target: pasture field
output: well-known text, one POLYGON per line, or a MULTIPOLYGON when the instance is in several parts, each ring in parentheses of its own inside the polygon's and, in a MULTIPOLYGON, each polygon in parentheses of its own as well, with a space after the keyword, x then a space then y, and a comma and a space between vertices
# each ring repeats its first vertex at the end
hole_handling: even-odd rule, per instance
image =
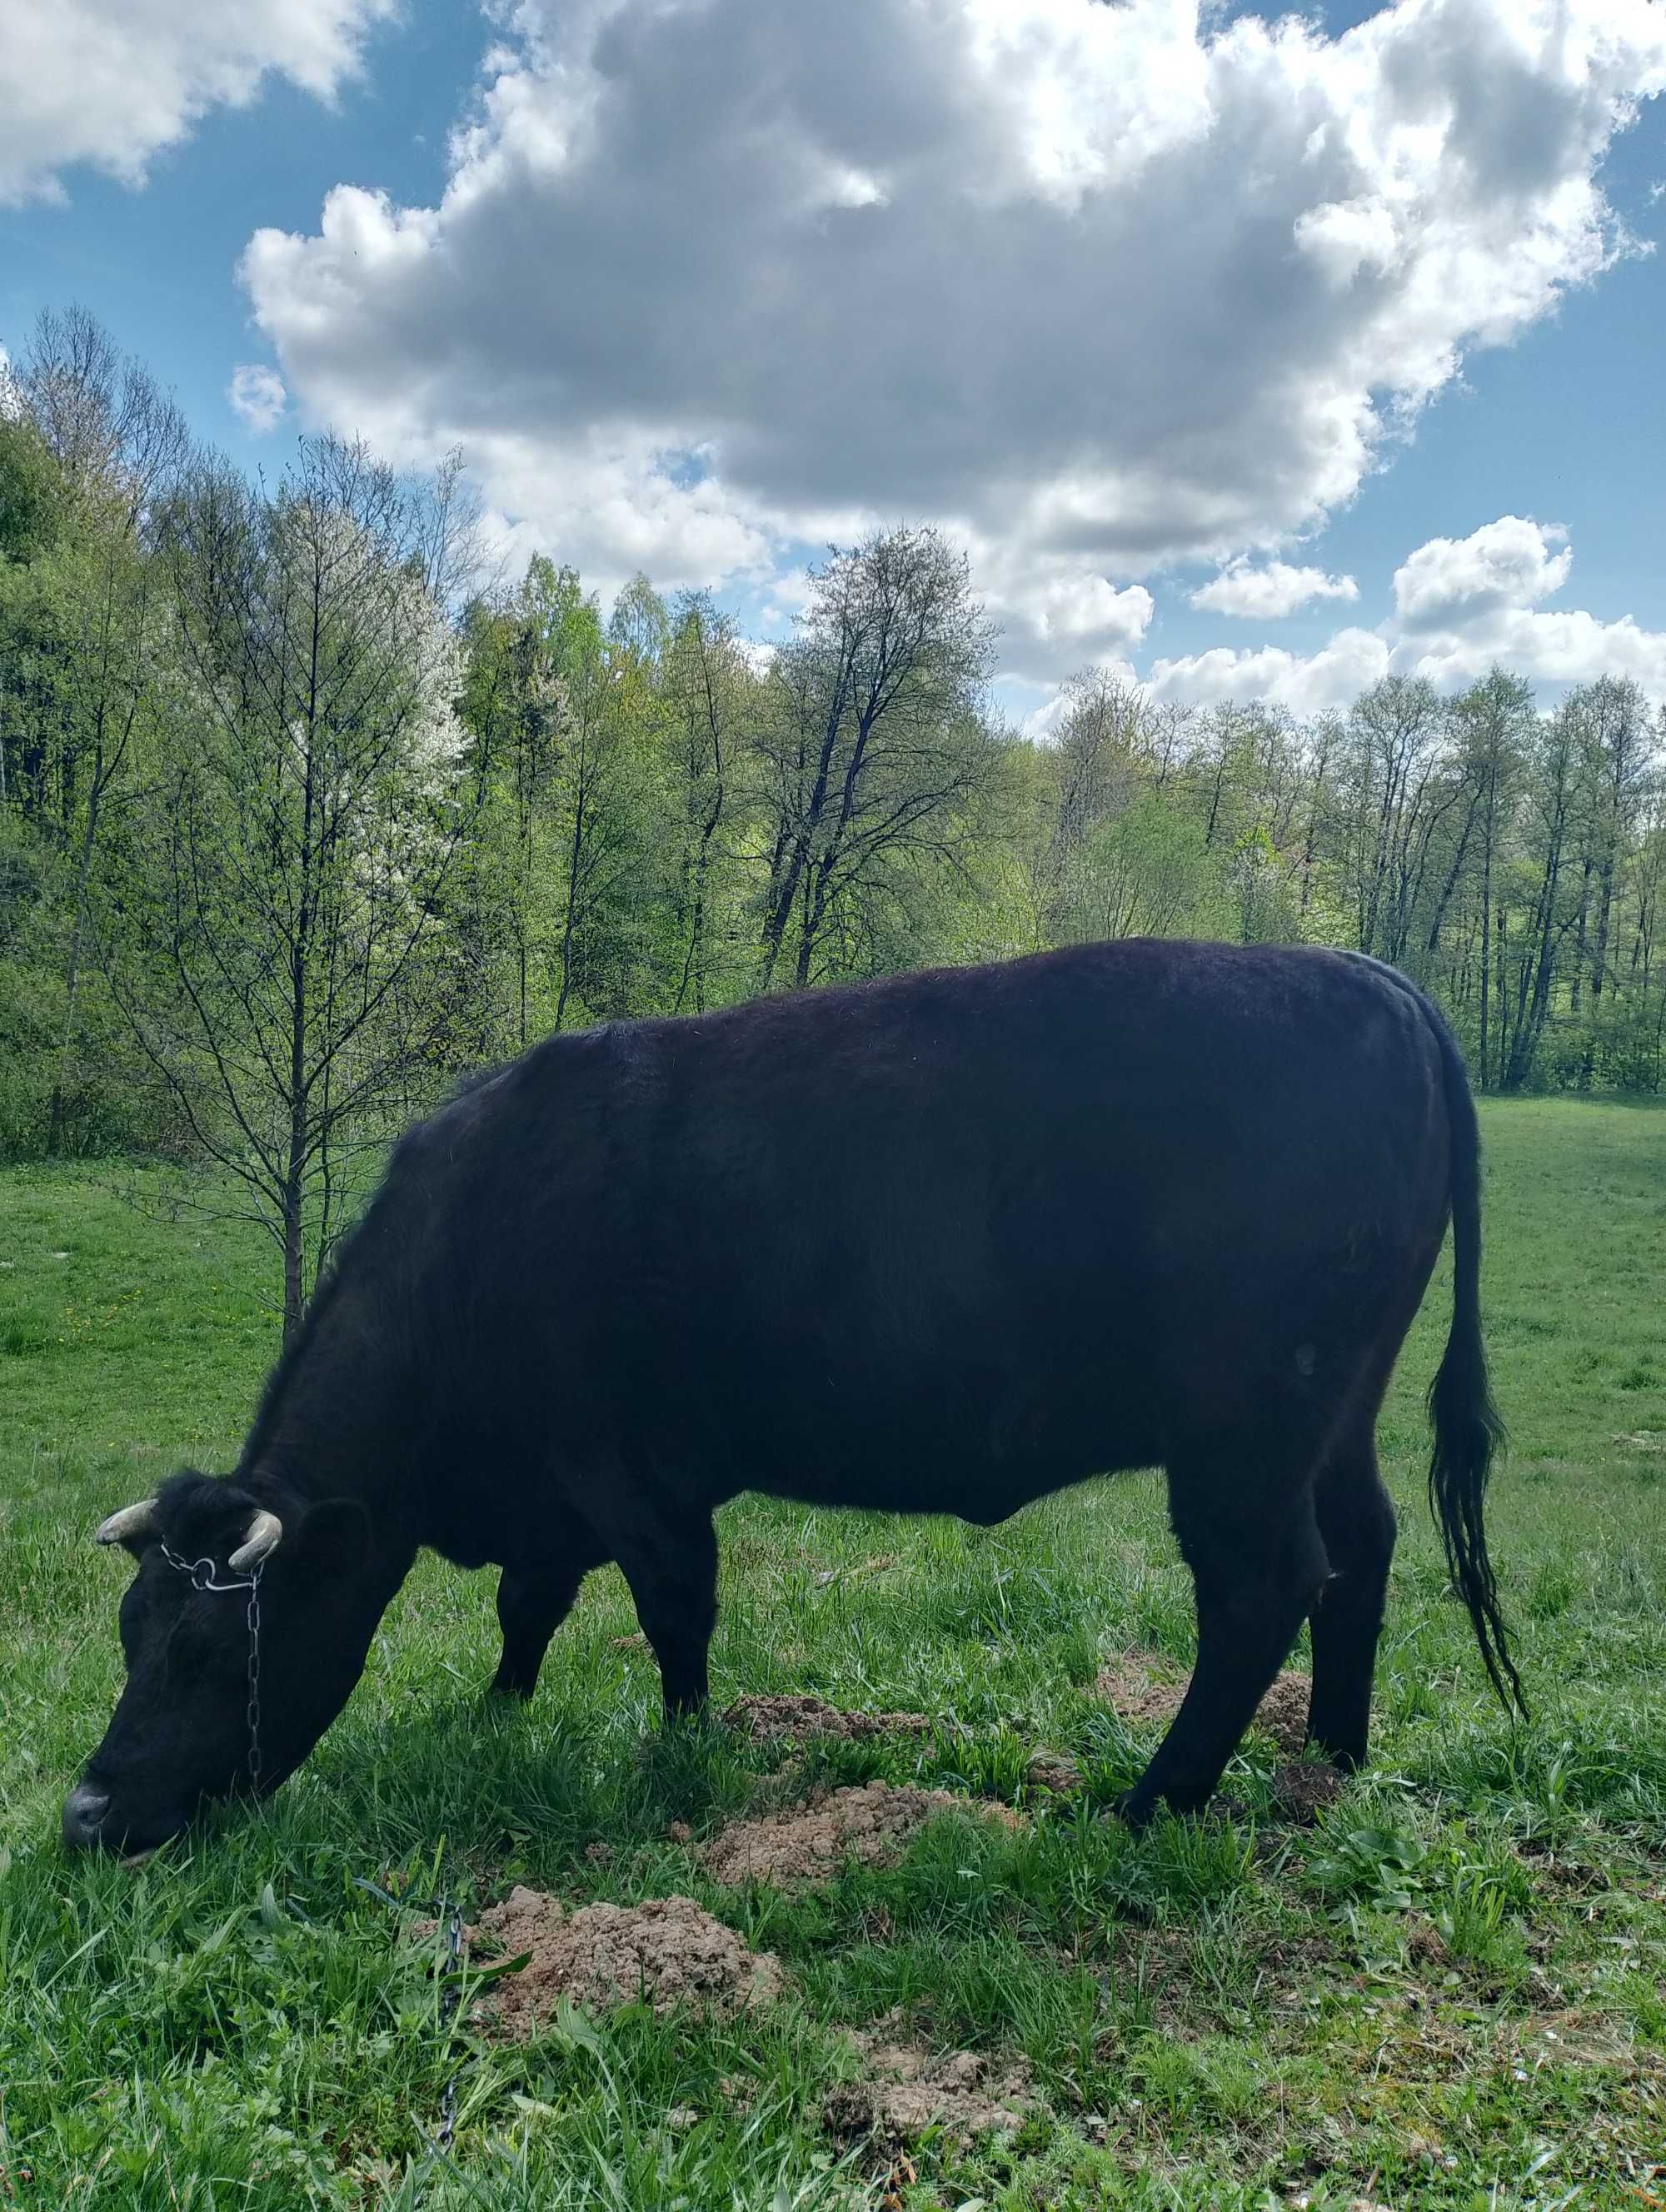
POLYGON ((1463 1612, 1448 1595, 1422 1496, 1423 1393, 1447 1322, 1444 1273, 1408 1346, 1381 1435, 1403 1523, 1381 1668, 1375 1765, 1309 1826, 1280 1814, 1271 1744, 1253 1736, 1227 1776, 1228 1808, 1133 1838, 1104 1812, 1151 1743, 1093 1693, 1099 1668, 1133 1645, 1187 1659, 1190 1604, 1152 1476, 1091 1485, 988 1531, 743 1500, 727 1511, 715 1695, 793 1691, 936 1717, 931 1734, 812 1747, 791 1779, 771 1774, 785 1754, 719 1726, 659 1733, 657 1681, 616 1572, 593 1577, 526 1710, 483 1702, 496 1656, 493 1580, 425 1560, 387 1616, 356 1696, 303 1771, 261 1814, 228 1812, 138 1867, 67 1861, 56 1839, 60 1798, 104 1726, 119 1678, 115 1613, 126 1564, 92 1547, 94 1522, 182 1462, 228 1466, 273 1346, 271 1252, 250 1230, 135 1209, 116 1187, 137 1171, 16 1170, 0 1183, 0 2204, 58 2208, 499 2208, 1118 2207, 1647 2208, 1666 2197, 1666 1110, 1602 1103, 1487 1104, 1487 1330, 1514 1448, 1494 1487, 1489 1524, 1535 1717, 1514 1726, 1490 1698, 1463 1612), (473 1912, 519 1881, 577 1903, 690 1894, 781 1962, 780 1999, 723 2024, 634 2007, 593 2023, 569 2012, 526 2044, 484 2035, 401 1926, 442 1896, 473 1912), (1018 1808, 1016 1826, 948 1815, 920 1832, 903 1859, 793 1891, 716 1886, 696 1847, 750 1804, 800 1795, 815 1779, 927 1781, 1018 1808), (847 2031, 884 2020, 891 2039, 1028 2062, 1036 2100, 1021 2130, 960 2147, 930 2132, 901 2150, 824 2125, 825 2100, 859 2064, 847 2031), (1074 1760, 1078 1786, 1055 1799, 1025 1780, 1040 1747, 1074 1760), (435 2148, 454 2081, 455 2138, 435 2148))

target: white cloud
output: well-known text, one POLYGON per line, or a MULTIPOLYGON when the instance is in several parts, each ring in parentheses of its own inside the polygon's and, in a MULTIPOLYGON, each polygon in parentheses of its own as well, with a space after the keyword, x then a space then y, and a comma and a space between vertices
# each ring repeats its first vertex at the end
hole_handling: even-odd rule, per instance
POLYGON ((392 15, 397 0, 4 0, 0 23, 0 205, 61 197, 63 173, 87 162, 137 185, 155 153, 181 139, 210 106, 246 105, 270 73, 327 100, 356 66, 364 34, 371 23, 392 15))
POLYGON ((1008 633, 1010 665, 1039 678, 1128 649, 1150 620, 1139 580, 1173 560, 1227 557, 1287 542, 1355 492, 1385 436, 1456 374, 1466 349, 1515 337, 1622 250, 1596 171, 1636 100, 1666 86, 1666 11, 1641 0, 1399 0, 1334 40, 1299 17, 1219 19, 1186 0, 852 0, 845 9, 763 8, 744 0, 502 0, 503 33, 437 207, 408 207, 353 185, 330 192, 313 235, 257 232, 242 264, 255 312, 303 409, 415 459, 459 442, 501 513, 603 584, 641 565, 663 583, 765 576, 783 550, 903 514, 956 527, 1008 633))
POLYGON ((1274 560, 1258 566, 1241 557, 1227 564, 1217 576, 1189 596, 1192 607, 1237 617, 1265 620, 1286 617, 1317 599, 1334 599, 1352 602, 1359 598, 1357 581, 1350 575, 1332 575, 1316 567, 1296 567, 1274 560))
POLYGON ((1569 573, 1572 556, 1562 527, 1507 514, 1458 541, 1438 537, 1417 549, 1395 573, 1393 586, 1397 618, 1404 631, 1417 633, 1470 626, 1509 607, 1529 605, 1560 588, 1569 573))
POLYGON ((1465 632, 1416 641, 1396 653, 1396 665, 1428 678, 1444 690, 1456 690, 1484 675, 1495 661, 1540 683, 1557 685, 1585 682, 1604 675, 1634 678, 1652 700, 1666 702, 1666 632, 1644 629, 1631 615, 1604 622, 1586 611, 1551 611, 1514 608, 1465 632))
POLYGON ((1634 677, 1654 698, 1666 697, 1666 633, 1643 629, 1630 615, 1607 623, 1584 610, 1546 611, 1536 604, 1564 586, 1572 567, 1572 550, 1562 528, 1511 515, 1500 518, 1461 540, 1435 538, 1415 550, 1394 574, 1398 634, 1395 664, 1450 690, 1475 679, 1496 661, 1544 683, 1585 682, 1605 673, 1634 677))
POLYGON ((240 364, 234 368, 226 394, 228 403, 252 435, 269 434, 282 417, 287 404, 287 392, 279 374, 265 364, 240 364))
POLYGON ((1378 632, 1352 627, 1336 633, 1316 653, 1304 656, 1277 647, 1245 650, 1219 647, 1195 655, 1157 660, 1148 679, 1148 688, 1159 701, 1204 703, 1229 699, 1240 702, 1265 702, 1283 705, 1300 717, 1341 708, 1390 671, 1390 647, 1378 632))
POLYGON ((1394 574, 1395 616, 1377 629, 1344 628, 1315 653, 1303 656, 1274 646, 1239 651, 1224 647, 1155 662, 1147 682, 1158 698, 1205 702, 1226 699, 1281 702, 1300 715, 1347 705, 1362 690, 1389 672, 1426 677, 1445 693, 1468 686, 1497 662, 1545 686, 1562 686, 1608 674, 1634 677, 1651 698, 1666 702, 1666 632, 1645 629, 1629 615, 1607 622, 1584 610, 1547 611, 1536 603, 1562 587, 1572 571, 1572 550, 1561 527, 1505 515, 1461 539, 1434 538, 1414 550, 1394 574))

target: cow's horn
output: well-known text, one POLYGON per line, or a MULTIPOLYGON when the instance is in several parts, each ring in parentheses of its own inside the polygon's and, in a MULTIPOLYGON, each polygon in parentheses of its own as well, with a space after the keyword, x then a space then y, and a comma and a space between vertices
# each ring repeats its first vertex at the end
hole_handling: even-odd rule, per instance
POLYGON ((95 1540, 100 1545, 124 1544, 137 1541, 156 1532, 155 1507, 153 1500, 147 1500, 125 1507, 106 1518, 96 1530, 95 1540))
POLYGON ((247 1571, 260 1564, 276 1547, 283 1536, 283 1523, 278 1516, 261 1509, 252 1517, 244 1542, 229 1554, 229 1565, 234 1571, 247 1571))

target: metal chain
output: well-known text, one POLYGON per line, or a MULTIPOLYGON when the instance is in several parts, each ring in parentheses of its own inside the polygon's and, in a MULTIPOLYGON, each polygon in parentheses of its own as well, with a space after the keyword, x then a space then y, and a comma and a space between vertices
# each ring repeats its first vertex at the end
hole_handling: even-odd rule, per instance
POLYGON ((247 1769, 252 1793, 258 1796, 262 1769, 262 1756, 259 1737, 260 1711, 260 1589, 264 1561, 258 1562, 249 1577, 219 1581, 216 1563, 208 1556, 188 1561, 162 1540, 159 1547, 168 1565, 189 1577, 195 1589, 219 1594, 246 1590, 249 1593, 246 1611, 249 1643, 246 1668, 247 1694, 246 1711, 248 1739, 247 1769))
POLYGON ((260 1629, 261 1626, 260 1587, 264 1562, 256 1565, 247 1587, 249 1592, 246 1616, 249 1638, 246 1673, 247 1685, 246 1714, 248 1741, 247 1765, 252 1794, 258 1799, 260 1793, 262 1759, 260 1740, 260 1629))

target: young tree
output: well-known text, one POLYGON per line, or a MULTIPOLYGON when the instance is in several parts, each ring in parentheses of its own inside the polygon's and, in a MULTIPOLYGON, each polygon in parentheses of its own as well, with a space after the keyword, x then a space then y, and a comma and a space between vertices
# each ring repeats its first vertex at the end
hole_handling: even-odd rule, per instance
POLYGON ((163 519, 160 561, 178 664, 164 701, 173 748, 128 823, 104 918, 106 969, 141 1051, 204 1155, 240 1179, 283 1252, 285 1334, 299 1322, 311 1273, 338 1227, 344 1149, 408 1104, 443 1056, 449 1004, 438 919, 441 894, 467 823, 463 731, 453 708, 460 674, 444 601, 467 535, 453 471, 422 485, 401 480, 356 445, 322 437, 303 442, 295 467, 270 491, 210 462, 198 466, 163 519))

